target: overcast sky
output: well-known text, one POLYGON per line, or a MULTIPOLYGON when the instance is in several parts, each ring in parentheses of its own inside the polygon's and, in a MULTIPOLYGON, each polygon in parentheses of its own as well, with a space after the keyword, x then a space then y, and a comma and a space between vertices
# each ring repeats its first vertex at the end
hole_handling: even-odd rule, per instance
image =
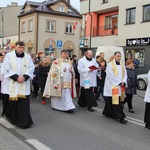
MULTIPOLYGON (((0 0, 0 7, 6 7, 6 6, 11 4, 11 2, 17 2, 19 6, 20 5, 23 5, 24 4, 26 0, 0 0)), ((80 8, 80 2, 79 1, 81 0, 69 0, 71 1, 71 5, 75 7, 75 8, 79 10, 80 8)), ((41 2, 46 1, 44 0, 30 0, 28 1, 41 2)))

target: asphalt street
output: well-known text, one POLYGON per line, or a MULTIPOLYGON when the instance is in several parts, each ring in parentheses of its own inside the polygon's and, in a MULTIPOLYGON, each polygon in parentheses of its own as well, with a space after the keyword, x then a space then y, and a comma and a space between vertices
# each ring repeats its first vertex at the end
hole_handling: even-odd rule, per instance
POLYGON ((102 111, 104 107, 104 102, 102 98, 98 103, 98 107, 96 108, 94 112, 89 112, 86 108, 82 108, 77 105, 77 99, 73 99, 76 106, 75 114, 69 114, 64 112, 53 110, 50 105, 50 99, 47 99, 47 105, 42 105, 40 100, 36 100, 31 97, 31 113, 34 123, 34 124, 31 128, 24 130, 20 129, 16 127, 12 127, 8 132, 16 132, 15 136, 24 139, 25 142, 27 142, 36 147, 36 149, 43 150, 111 150, 149 150, 150 146, 150 131, 144 127, 143 119, 144 117, 144 110, 145 104, 143 98, 145 91, 138 91, 138 95, 135 95, 133 99, 133 106, 136 114, 132 114, 128 112, 127 105, 125 105, 124 111, 127 116, 128 124, 124 125, 112 119, 107 118, 102 115, 102 111), (41 147, 37 146, 40 142, 41 147))

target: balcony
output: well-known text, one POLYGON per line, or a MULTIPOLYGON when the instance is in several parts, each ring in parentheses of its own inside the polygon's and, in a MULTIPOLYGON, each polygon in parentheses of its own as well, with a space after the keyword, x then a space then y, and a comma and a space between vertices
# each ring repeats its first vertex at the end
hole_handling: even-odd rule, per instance
POLYGON ((99 26, 97 27, 93 27, 93 32, 92 36, 94 37, 99 36, 107 36, 114 35, 118 35, 118 28, 117 27, 111 28, 113 27, 110 27, 106 26, 108 27, 104 26, 99 26))

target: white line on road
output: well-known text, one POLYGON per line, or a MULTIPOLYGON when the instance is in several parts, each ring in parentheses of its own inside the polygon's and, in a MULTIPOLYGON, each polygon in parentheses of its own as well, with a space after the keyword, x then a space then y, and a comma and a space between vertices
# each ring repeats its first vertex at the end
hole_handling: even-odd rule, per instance
MULTIPOLYGON (((127 121, 141 126, 145 126, 142 120, 140 120, 130 117, 127 116, 126 119, 129 120, 127 121)), ((100 112, 102 112, 102 109, 97 108, 93 108, 97 111, 100 112)))
POLYGON ((10 128, 15 128, 15 126, 13 125, 5 119, 4 118, 0 118, 0 124, 1 124, 6 127, 12 129, 10 128))
POLYGON ((29 140, 25 140, 30 144, 32 145, 38 150, 52 150, 52 149, 43 144, 37 140, 35 139, 27 139, 29 140))
POLYGON ((140 123, 143 123, 143 121, 133 118, 127 116, 126 118, 140 123))
POLYGON ((127 121, 141 126, 144 126, 144 122, 143 124, 141 123, 136 122, 128 119, 126 119, 127 121))

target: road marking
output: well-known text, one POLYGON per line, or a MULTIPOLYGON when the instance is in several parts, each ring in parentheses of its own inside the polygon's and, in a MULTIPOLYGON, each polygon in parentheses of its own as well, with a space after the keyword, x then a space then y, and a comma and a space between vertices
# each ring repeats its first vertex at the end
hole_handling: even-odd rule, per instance
POLYGON ((144 123, 142 122, 144 121, 140 120, 130 117, 127 116, 126 118, 130 120, 137 121, 135 122, 144 123))
POLYGON ((10 128, 15 128, 15 126, 13 125, 5 119, 4 118, 0 118, 0 124, 1 124, 6 127, 12 129, 10 128))
POLYGON ((52 150, 52 149, 43 144, 37 140, 35 139, 30 139, 26 140, 26 141, 33 146, 38 150, 52 150))
MULTIPOLYGON (((144 126, 145 126, 144 122, 141 120, 135 118, 129 117, 127 115, 126 119, 127 121, 133 123, 137 125, 144 126)), ((98 108, 94 108, 96 111, 101 112, 104 110, 98 108)))
POLYGON ((142 123, 144 124, 140 123, 130 120, 126 119, 127 121, 141 126, 145 126, 144 123, 142 123))

